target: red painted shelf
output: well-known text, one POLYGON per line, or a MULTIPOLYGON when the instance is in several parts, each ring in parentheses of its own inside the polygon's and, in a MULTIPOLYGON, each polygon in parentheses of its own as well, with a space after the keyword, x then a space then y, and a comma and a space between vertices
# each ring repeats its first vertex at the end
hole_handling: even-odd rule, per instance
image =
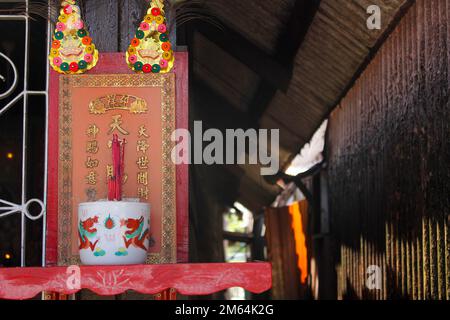
POLYGON ((145 294, 156 294, 168 289, 174 289, 182 295, 207 295, 233 287, 241 287, 253 293, 261 293, 270 289, 272 284, 271 267, 270 263, 210 263, 206 264, 177 264, 155 265, 109 266, 79 266, 80 280, 79 286, 71 280, 74 274, 66 267, 26 268, 0 268, 0 299, 29 299, 44 291, 66 294, 72 294, 82 289, 88 289, 99 295, 113 295, 120 294, 128 290, 132 290, 145 294))

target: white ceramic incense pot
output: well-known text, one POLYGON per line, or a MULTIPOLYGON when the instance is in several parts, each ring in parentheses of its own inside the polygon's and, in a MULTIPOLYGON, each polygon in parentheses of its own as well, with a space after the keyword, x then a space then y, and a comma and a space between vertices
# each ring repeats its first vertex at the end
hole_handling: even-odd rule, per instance
POLYGON ((149 246, 150 206, 148 203, 142 203, 135 201, 99 201, 79 204, 78 215, 78 228, 79 250, 81 262, 86 265, 112 265, 141 264, 145 263, 149 246))

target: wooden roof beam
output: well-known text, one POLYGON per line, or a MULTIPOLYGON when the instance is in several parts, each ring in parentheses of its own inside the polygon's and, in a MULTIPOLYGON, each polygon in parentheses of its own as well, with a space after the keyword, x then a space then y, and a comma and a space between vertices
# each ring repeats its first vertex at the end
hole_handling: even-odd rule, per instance
POLYGON ((292 69, 282 65, 274 58, 265 52, 238 32, 224 25, 222 29, 210 24, 203 22, 197 22, 194 26, 194 30, 200 33, 209 40, 240 61, 259 76, 263 81, 268 83, 273 87, 281 90, 286 91, 292 75, 292 69))
MULTIPOLYGON (((286 26, 285 32, 281 35, 278 41, 280 50, 276 54, 276 60, 282 62, 284 66, 288 68, 292 73, 292 63, 298 51, 319 8, 321 0, 297 0, 295 4, 293 12, 286 26)), ((256 121, 260 119, 269 106, 277 91, 277 87, 271 86, 271 83, 266 81, 262 81, 256 93, 254 98, 249 107, 250 117, 256 121)))
POLYGON ((297 52, 307 33, 309 28, 320 5, 321 0, 296 0, 293 11, 284 31, 278 41, 278 47, 283 49, 278 51, 276 57, 279 62, 285 65, 291 65, 293 62, 297 52))

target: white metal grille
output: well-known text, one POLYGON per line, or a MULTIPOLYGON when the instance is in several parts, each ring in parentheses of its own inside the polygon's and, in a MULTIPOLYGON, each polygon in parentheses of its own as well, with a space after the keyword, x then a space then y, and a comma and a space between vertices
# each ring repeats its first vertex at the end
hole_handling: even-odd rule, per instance
MULTIPOLYGON (((11 86, 4 92, 0 92, 0 117, 4 115, 6 111, 12 108, 23 108, 22 161, 21 167, 22 171, 21 203, 14 203, 0 199, 0 218, 16 214, 21 215, 20 259, 20 263, 22 267, 26 266, 26 225, 30 222, 42 219, 42 266, 45 266, 46 230, 47 183, 48 153, 48 83, 49 67, 47 63, 45 91, 34 91, 30 90, 28 85, 30 50, 30 33, 29 0, 23 0, 27 12, 22 15, 0 15, 0 22, 6 20, 13 20, 24 24, 25 34, 23 41, 25 50, 24 54, 25 58, 23 62, 24 73, 23 74, 23 90, 14 97, 7 103, 3 104, 2 101, 13 94, 19 82, 19 73, 15 63, 4 53, 0 52, 0 63, 5 63, 10 65, 13 70, 14 79, 11 86), (43 186, 44 191, 41 199, 27 199, 26 191, 27 177, 27 131, 29 100, 29 96, 41 96, 45 97, 45 152, 43 186), (32 204, 37 204, 41 207, 39 214, 33 216, 29 209, 32 204)), ((47 22, 47 39, 51 29, 51 23, 47 22)), ((0 81, 4 81, 5 77, 0 74, 0 81)), ((47 52, 49 52, 49 41, 47 40, 47 52)))

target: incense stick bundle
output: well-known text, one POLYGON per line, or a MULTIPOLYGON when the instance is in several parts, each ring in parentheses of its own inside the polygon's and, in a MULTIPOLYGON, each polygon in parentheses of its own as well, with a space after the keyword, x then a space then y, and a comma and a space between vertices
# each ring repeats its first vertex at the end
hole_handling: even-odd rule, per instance
POLYGON ((122 201, 122 185, 124 165, 124 161, 125 139, 121 142, 119 139, 117 134, 114 134, 112 142, 112 162, 113 160, 112 176, 109 177, 108 186, 108 201, 122 201))

